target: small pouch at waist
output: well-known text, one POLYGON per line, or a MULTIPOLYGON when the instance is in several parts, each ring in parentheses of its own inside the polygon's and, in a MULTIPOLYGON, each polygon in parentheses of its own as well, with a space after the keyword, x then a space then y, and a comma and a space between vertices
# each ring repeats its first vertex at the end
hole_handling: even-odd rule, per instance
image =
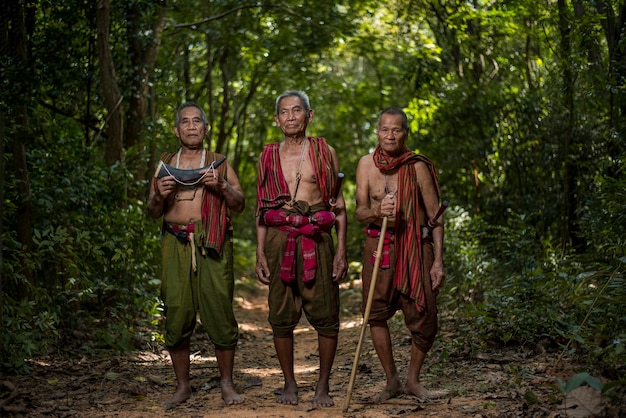
POLYGON ((180 240, 184 242, 190 242, 190 234, 193 234, 195 230, 195 224, 191 223, 187 225, 179 225, 175 224, 165 223, 164 226, 165 231, 170 233, 175 236, 180 240))
POLYGON ((432 242, 433 238, 432 237, 432 230, 430 227, 423 225, 420 226, 421 232, 420 230, 422 240, 427 240, 431 242, 432 242))

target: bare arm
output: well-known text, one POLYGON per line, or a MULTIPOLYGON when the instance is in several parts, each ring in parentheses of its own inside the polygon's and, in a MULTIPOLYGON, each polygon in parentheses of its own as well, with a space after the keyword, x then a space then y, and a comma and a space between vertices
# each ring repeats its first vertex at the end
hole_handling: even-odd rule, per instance
POLYGON ((167 176, 160 179, 152 178, 147 206, 148 212, 152 219, 159 219, 163 214, 165 201, 175 188, 175 182, 173 176, 167 176))
POLYGON ((270 272, 265 253, 265 242, 267 231, 267 227, 261 221, 261 217, 256 215, 256 236, 257 240, 256 253, 256 265, 255 270, 260 282, 264 284, 269 284, 270 278, 270 272))
MULTIPOLYGON (((335 219, 335 226, 337 237, 337 243, 335 255, 333 262, 333 269, 332 276, 335 281, 339 281, 344 278, 348 270, 346 245, 347 225, 347 217, 345 201, 341 190, 340 190, 335 209, 336 218, 335 219)), ((339 173, 339 162, 335 150, 331 147, 329 147, 331 154, 335 173, 339 173)))
POLYGON ((356 192, 355 196, 356 200, 356 205, 355 218, 361 223, 379 223, 382 216, 380 209, 380 205, 376 205, 375 207, 371 207, 371 199, 369 187, 369 176, 372 164, 370 163, 371 159, 371 155, 366 155, 359 160, 356 173, 356 192))
MULTIPOLYGON (((414 165, 420 185, 421 196, 426 210, 427 219, 432 219, 436 214, 439 208, 439 201, 434 181, 426 164, 419 162, 414 165)), ((445 273, 443 263, 443 247, 444 237, 443 214, 437 222, 433 230, 434 260, 431 270, 431 275, 433 290, 436 290, 442 286, 445 278, 445 273)))
MULTIPOLYGON (((260 282, 266 285, 268 285, 270 281, 270 272, 265 253, 265 242, 267 234, 267 226, 262 221, 258 209, 258 199, 257 201, 257 205, 255 209, 255 216, 256 238, 257 243, 256 248, 256 263, 255 270, 260 282)), ((260 157, 257 169, 257 173, 261 173, 261 162, 262 157, 260 157)), ((257 182, 259 181, 257 177, 257 182)))

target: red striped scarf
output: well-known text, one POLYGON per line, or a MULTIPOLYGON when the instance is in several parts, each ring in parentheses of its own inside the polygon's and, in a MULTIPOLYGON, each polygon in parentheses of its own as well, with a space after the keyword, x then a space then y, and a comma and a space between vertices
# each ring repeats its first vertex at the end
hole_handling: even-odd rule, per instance
MULTIPOLYGON (((203 188, 204 196, 201 215, 203 234, 203 247, 214 249, 221 255, 226 231, 228 228, 228 222, 229 212, 225 200, 219 193, 207 188, 203 188)), ((207 154, 207 166, 213 162, 221 158, 223 155, 206 150, 207 154)), ((163 152, 160 159, 168 164, 175 153, 163 152)), ((227 177, 227 164, 222 164, 217 169, 218 173, 226 179, 227 177)))
MULTIPOLYGON (((204 188, 204 199, 202 205, 202 212, 201 216, 204 235, 203 240, 204 247, 215 249, 221 256, 226 232, 228 228, 229 216, 229 211, 227 207, 225 198, 219 193, 209 188, 204 188)), ((208 150, 209 154, 207 160, 209 165, 223 156, 208 150)), ((217 169, 220 176, 227 180, 227 164, 222 164, 217 169)))
MULTIPOLYGON (((259 160, 257 184, 257 213, 269 208, 278 208, 291 200, 290 192, 281 167, 279 151, 281 143, 272 143, 265 146, 259 160)), ((322 197, 323 202, 327 205, 331 197, 331 191, 336 180, 337 175, 334 171, 330 152, 325 138, 309 137, 310 145, 308 154, 311 161, 322 197)))
POLYGON ((397 157, 385 156, 379 144, 373 154, 375 166, 384 173, 398 169, 398 188, 395 229, 396 233, 396 272, 394 282, 396 289, 402 293, 407 295, 414 301, 419 312, 423 312, 426 308, 424 286, 421 275, 421 229, 419 223, 419 190, 417 176, 413 165, 419 161, 426 163, 435 182, 438 199, 440 194, 437 178, 437 174, 434 164, 426 157, 415 153, 405 146, 401 155, 397 157))

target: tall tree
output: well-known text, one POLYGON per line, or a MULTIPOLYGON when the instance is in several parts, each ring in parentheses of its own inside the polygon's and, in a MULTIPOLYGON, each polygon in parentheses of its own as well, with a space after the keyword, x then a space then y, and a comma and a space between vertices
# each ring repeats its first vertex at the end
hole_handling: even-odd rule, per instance
POLYGON ((124 152, 124 114, 123 97, 121 93, 116 75, 114 62, 109 39, 110 13, 110 0, 99 0, 98 4, 97 19, 97 35, 98 52, 100 64, 100 76, 102 87, 102 91, 105 101, 108 114, 106 121, 108 127, 105 144, 105 159, 109 165, 119 162, 123 162, 124 152))
MULTIPOLYGON (((11 128, 7 133, 13 155, 12 168, 15 176, 17 195, 17 215, 16 226, 17 238, 26 256, 32 249, 32 199, 30 177, 28 168, 26 148, 30 141, 29 116, 28 109, 33 107, 31 89, 32 74, 27 45, 29 34, 34 26, 34 20, 32 6, 29 2, 14 0, 9 0, 3 4, 3 14, 7 20, 2 26, 4 33, 0 36, 2 56, 3 72, 3 86, 7 87, 3 92, 6 102, 2 104, 6 110, 11 128)), ((32 282, 32 273, 24 262, 22 272, 28 280, 32 282)), ((18 287, 17 292, 18 299, 24 296, 25 287, 18 287)))
POLYGON ((141 179, 145 178, 146 163, 150 160, 149 156, 144 155, 145 140, 147 128, 149 102, 154 101, 154 97, 150 97, 150 87, 152 83, 152 75, 161 44, 161 38, 164 27, 167 10, 166 2, 162 0, 157 0, 155 5, 150 2, 128 2, 125 9, 126 31, 128 43, 130 89, 126 126, 125 149, 135 147, 138 158, 134 166, 136 178, 141 179))

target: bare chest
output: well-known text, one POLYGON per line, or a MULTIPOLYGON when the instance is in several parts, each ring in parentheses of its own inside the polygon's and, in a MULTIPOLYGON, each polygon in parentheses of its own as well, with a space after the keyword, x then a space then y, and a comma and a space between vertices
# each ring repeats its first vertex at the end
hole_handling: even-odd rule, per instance
POLYGON ((385 174, 377 169, 375 173, 370 179, 370 195, 374 201, 381 201, 386 195, 390 194, 397 195, 398 185, 398 174, 397 172, 385 174))

